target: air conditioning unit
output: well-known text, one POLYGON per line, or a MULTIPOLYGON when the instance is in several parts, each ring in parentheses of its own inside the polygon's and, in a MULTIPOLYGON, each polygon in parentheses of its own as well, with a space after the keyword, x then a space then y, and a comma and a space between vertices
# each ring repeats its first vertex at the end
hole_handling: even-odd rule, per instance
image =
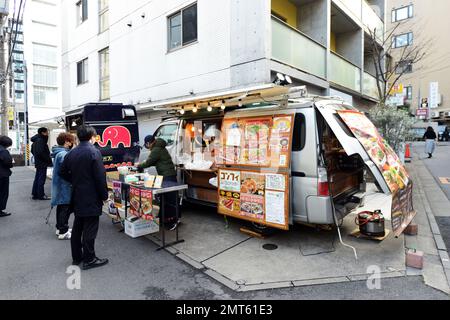
POLYGON ((431 118, 440 118, 440 113, 435 111, 432 111, 431 114, 431 118))

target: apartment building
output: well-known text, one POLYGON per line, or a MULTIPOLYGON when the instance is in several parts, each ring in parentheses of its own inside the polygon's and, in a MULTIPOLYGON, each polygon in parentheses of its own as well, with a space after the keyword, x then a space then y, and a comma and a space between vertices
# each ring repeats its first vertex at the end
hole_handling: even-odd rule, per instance
POLYGON ((155 117, 148 112, 151 105, 204 94, 222 93, 235 89, 273 83, 277 71, 290 76, 296 85, 305 84, 311 93, 326 95, 340 95, 357 106, 367 109, 377 101, 376 80, 368 55, 367 41, 369 28, 379 30, 383 35, 385 7, 385 0, 226 0, 178 0, 164 1, 150 0, 120 1, 96 0, 62 0, 62 32, 63 110, 71 111, 88 102, 105 101, 118 102, 136 105, 141 114, 141 124, 155 117))
POLYGON ((416 115, 418 119, 431 120, 443 125, 450 125, 450 82, 447 77, 450 70, 450 45, 448 40, 450 29, 450 21, 448 17, 450 10, 450 0, 435 0, 431 1, 415 0, 404 1, 400 0, 388 0, 388 9, 391 15, 387 24, 390 29, 397 27, 394 35, 392 55, 394 59, 398 60, 405 46, 424 46, 428 47, 425 58, 419 62, 408 66, 407 73, 402 78, 400 82, 404 89, 405 104, 410 106, 411 112, 416 115), (428 103, 431 111, 427 114, 425 108, 428 103))

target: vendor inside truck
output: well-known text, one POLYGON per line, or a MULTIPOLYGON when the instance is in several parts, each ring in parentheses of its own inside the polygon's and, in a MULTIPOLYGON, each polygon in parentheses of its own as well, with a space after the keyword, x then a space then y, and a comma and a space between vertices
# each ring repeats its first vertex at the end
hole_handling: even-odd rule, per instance
MULTIPOLYGON (((145 148, 149 149, 150 153, 148 159, 142 163, 137 165, 139 172, 143 172, 145 168, 156 167, 158 175, 163 176, 165 181, 177 183, 177 175, 174 164, 170 155, 166 148, 167 144, 163 139, 156 138, 152 135, 145 136, 145 148)), ((177 205, 177 198, 175 193, 169 193, 163 196, 165 197, 164 208, 166 214, 164 223, 169 230, 175 230, 179 222, 176 217, 176 213, 175 209, 177 205)))

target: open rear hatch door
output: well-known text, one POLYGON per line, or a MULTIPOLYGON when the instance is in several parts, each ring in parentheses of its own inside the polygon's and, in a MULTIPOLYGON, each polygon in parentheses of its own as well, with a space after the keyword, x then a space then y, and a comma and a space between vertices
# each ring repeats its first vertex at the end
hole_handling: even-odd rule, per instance
POLYGON ((392 195, 391 217, 392 227, 395 236, 398 237, 411 222, 416 214, 413 207, 412 194, 413 182, 401 161, 394 151, 382 137, 371 121, 361 112, 343 107, 341 108, 337 105, 334 106, 328 101, 316 103, 317 108, 324 118, 348 155, 352 155, 359 154, 368 168, 372 173, 382 191, 388 195, 392 195))
POLYGON ((357 138, 353 134, 340 117, 336 110, 328 107, 321 103, 316 103, 317 108, 341 144, 348 156, 359 154, 361 158, 376 180, 383 193, 390 195, 391 191, 381 172, 357 138))

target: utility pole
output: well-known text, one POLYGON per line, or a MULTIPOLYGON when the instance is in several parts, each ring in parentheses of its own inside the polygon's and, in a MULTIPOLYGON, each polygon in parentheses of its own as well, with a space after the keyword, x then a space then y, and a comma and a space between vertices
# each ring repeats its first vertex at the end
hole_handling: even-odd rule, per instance
POLYGON ((9 11, 9 0, 2 1, 0 3, 0 67, 0 85, 1 105, 0 114, 1 118, 0 125, 1 135, 8 135, 8 119, 7 96, 7 92, 6 88, 8 75, 6 68, 6 57, 10 55, 7 54, 7 50, 5 45, 7 41, 6 40, 7 33, 4 30, 4 24, 8 15, 9 11))
POLYGON ((24 59, 23 66, 24 75, 25 83, 24 93, 25 97, 25 105, 24 122, 25 128, 24 126, 25 154, 25 166, 29 166, 30 164, 30 156, 29 135, 29 126, 28 103, 28 72, 27 63, 24 59))

